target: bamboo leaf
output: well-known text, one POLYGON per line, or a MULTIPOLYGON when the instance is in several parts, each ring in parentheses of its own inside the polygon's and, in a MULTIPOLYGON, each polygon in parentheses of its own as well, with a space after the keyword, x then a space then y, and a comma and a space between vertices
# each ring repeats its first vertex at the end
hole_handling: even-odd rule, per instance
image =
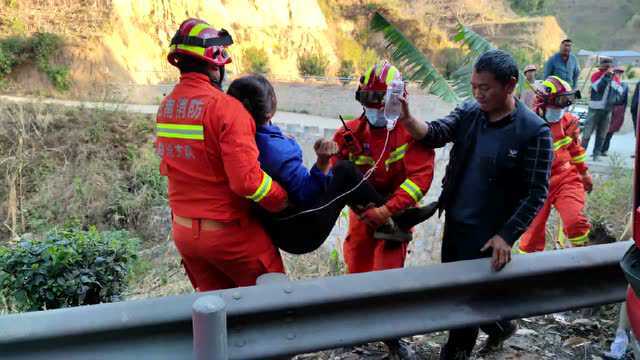
POLYGON ((382 33, 387 43, 387 48, 391 50, 391 57, 395 65, 402 70, 405 79, 420 82, 420 87, 448 102, 459 102, 460 98, 442 75, 437 70, 428 58, 418 49, 413 44, 401 31, 392 24, 380 13, 376 12, 373 17, 370 26, 373 31, 382 33))
MULTIPOLYGON (((485 38, 461 23, 457 24, 457 32, 453 39, 454 41, 462 43, 469 51, 465 60, 465 65, 452 74, 452 86, 457 95, 462 99, 470 99, 472 95, 470 84, 471 73, 473 69, 472 65, 480 55, 490 50, 496 49, 495 45, 485 38)), ((520 69, 517 88, 520 93, 522 91, 526 78, 520 69)))

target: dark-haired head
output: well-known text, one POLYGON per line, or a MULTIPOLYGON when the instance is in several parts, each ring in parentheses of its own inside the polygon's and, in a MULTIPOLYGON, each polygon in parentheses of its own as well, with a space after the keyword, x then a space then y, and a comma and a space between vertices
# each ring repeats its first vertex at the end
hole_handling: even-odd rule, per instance
POLYGON ((481 55, 475 63, 471 79, 471 83, 474 97, 477 101, 483 111, 490 112, 499 108, 512 98, 518 81, 519 74, 517 64, 510 54, 501 50, 490 50, 481 55))
POLYGON ((277 106, 277 101, 274 89, 268 80, 264 76, 256 74, 252 74, 237 79, 232 82, 228 88, 227 93, 240 101, 252 116, 258 126, 268 123, 275 113, 277 106))

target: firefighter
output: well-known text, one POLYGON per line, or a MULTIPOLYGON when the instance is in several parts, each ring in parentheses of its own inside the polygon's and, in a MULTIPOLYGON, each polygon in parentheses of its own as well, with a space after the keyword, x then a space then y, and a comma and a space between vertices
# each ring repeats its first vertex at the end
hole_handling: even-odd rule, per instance
POLYGON ((591 227, 587 218, 584 213, 585 199, 585 191, 590 192, 593 186, 586 162, 586 152, 580 143, 579 118, 565 110, 575 101, 575 92, 567 82, 555 76, 549 76, 537 90, 537 101, 535 110, 550 126, 553 138, 554 157, 549 184, 549 196, 528 229, 520 240, 519 253, 527 253, 544 250, 545 244, 546 223, 552 206, 556 208, 564 225, 564 233, 572 246, 582 246, 586 245, 591 227))
POLYGON ((249 214, 253 202, 270 211, 280 211, 287 206, 287 194, 270 176, 261 170, 255 141, 256 125, 240 102, 220 91, 225 67, 231 60, 226 50, 234 41, 224 29, 219 31, 200 19, 188 19, 181 24, 171 42, 168 61, 180 70, 180 81, 169 95, 164 98, 158 110, 156 129, 156 151, 161 158, 160 173, 168 178, 168 196, 173 218, 172 233, 176 246, 182 257, 183 264, 194 288, 198 291, 204 291, 254 285, 258 276, 267 272, 285 272, 280 255, 257 220, 249 214))
MULTIPOLYGON (((336 159, 350 160, 365 174, 380 160, 369 181, 379 193, 386 197, 386 201, 383 205, 370 208, 358 214, 349 211, 349 230, 343 246, 344 257, 350 274, 403 267, 406 255, 408 242, 378 239, 374 235, 377 228, 386 223, 393 216, 400 213, 405 209, 416 206, 429 189, 433 177, 435 152, 414 141, 403 125, 399 123, 388 133, 384 110, 386 90, 394 80, 401 81, 401 75, 397 68, 385 61, 372 66, 361 78, 355 98, 364 106, 364 112, 359 118, 346 122, 346 128, 340 128, 333 137, 340 148, 336 159)), ((396 353, 402 358, 411 358, 412 351, 396 341, 386 342, 392 353, 396 353)))

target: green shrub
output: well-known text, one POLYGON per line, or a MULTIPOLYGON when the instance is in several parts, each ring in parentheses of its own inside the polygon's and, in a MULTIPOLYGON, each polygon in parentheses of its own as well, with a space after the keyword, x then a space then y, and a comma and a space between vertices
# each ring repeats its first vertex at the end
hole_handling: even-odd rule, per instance
POLYGON ((326 73, 326 69, 329 63, 329 62, 322 54, 318 53, 304 53, 298 57, 298 68, 299 72, 303 77, 312 76, 324 76, 326 73))
POLYGON ((247 65, 244 71, 248 72, 262 74, 267 74, 269 71, 269 66, 268 62, 269 60, 267 52, 263 48, 251 47, 246 49, 243 53, 247 65))
POLYGON ((340 68, 338 72, 338 76, 342 79, 341 80, 345 85, 351 82, 351 80, 354 76, 354 72, 355 70, 353 61, 349 60, 342 60, 341 63, 340 68))
POLYGON ((510 0, 511 6, 513 10, 522 15, 538 15, 547 14, 553 7, 555 0, 510 0))
POLYGON ((58 55, 63 45, 63 39, 57 35, 49 33, 36 33, 29 37, 14 36, 6 38, 0 40, 0 81, 5 77, 17 66, 28 61, 33 61, 39 70, 47 76, 56 89, 64 92, 70 88, 69 73, 68 66, 52 64, 52 60, 54 56, 58 55))
POLYGON ((76 228, 53 229, 41 239, 22 239, 15 247, 0 246, 0 294, 7 298, 16 310, 27 311, 49 309, 117 301, 126 287, 129 270, 134 264, 137 258, 138 240, 131 237, 127 231, 98 231, 94 228, 84 231, 76 228))
POLYGON ((457 70, 464 64, 465 56, 463 51, 459 48, 446 48, 441 50, 439 54, 439 63, 443 74, 445 78, 450 79, 453 73, 457 70))
POLYGON ((592 193, 588 196, 586 208, 587 215, 590 220, 593 227, 591 239, 597 242, 604 242, 597 239, 593 237, 602 237, 606 236, 620 239, 627 236, 629 217, 632 211, 632 202, 631 195, 633 191, 633 179, 631 170, 623 167, 621 158, 615 154, 610 154, 611 168, 611 174, 599 179, 594 179, 594 188, 592 193), (607 234, 597 234, 604 231, 607 234))

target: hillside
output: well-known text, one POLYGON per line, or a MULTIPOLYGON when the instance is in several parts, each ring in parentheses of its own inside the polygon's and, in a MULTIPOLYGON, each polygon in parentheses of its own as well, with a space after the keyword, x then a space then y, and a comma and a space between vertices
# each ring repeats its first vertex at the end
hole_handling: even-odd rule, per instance
POLYGON ((592 50, 606 49, 608 50, 627 49, 640 50, 640 39, 637 35, 640 31, 640 0, 610 0, 606 1, 592 0, 556 0, 555 14, 565 31, 574 39, 577 47, 592 50))
MULTIPOLYGON (((443 70, 455 66, 460 57, 459 49, 450 40, 459 20, 501 44, 517 42, 548 55, 550 42, 556 43, 563 33, 552 18, 524 18, 516 16, 502 0, 411 0, 407 1, 353 0, 274 0, 266 1, 244 0, 168 0, 164 1, 140 0, 52 0, 6 1, 7 6, 0 8, 0 31, 6 35, 29 34, 40 30, 63 35, 65 42, 64 55, 57 61, 69 65, 73 88, 65 97, 84 98, 101 98, 114 88, 122 88, 132 84, 154 84, 176 80, 176 72, 165 61, 169 41, 180 21, 188 17, 201 17, 231 32, 237 42, 230 50, 234 60, 229 69, 232 74, 247 72, 251 61, 246 54, 257 49, 266 53, 270 75, 279 80, 299 80, 297 65, 299 56, 305 53, 320 54, 328 62, 327 75, 336 75, 342 60, 352 60, 355 72, 360 72, 384 53, 379 37, 369 33, 367 26, 372 9, 380 9, 411 38, 443 70)), ((46 79, 29 66, 24 66, 11 74, 9 92, 48 95, 54 92, 46 79)))

